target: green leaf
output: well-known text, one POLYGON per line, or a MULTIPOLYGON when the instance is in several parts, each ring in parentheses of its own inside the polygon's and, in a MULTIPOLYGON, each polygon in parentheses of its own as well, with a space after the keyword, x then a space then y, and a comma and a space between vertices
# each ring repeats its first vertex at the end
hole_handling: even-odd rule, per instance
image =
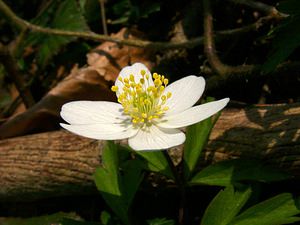
POLYGON ((241 209, 245 204, 249 198, 251 194, 251 188, 249 187, 243 189, 239 189, 235 190, 233 186, 228 186, 225 190, 221 190, 211 202, 207 208, 201 221, 201 225, 226 225, 230 223, 234 217, 238 214, 241 209))
POLYGON ((211 165, 202 170, 193 177, 189 183, 190 184, 202 184, 211 185, 228 186, 232 184, 238 183, 242 181, 253 181, 268 182, 284 180, 290 178, 290 176, 283 172, 262 163, 262 162, 256 160, 236 159, 221 162, 211 165))
POLYGON ((262 70, 267 73, 272 71, 282 62, 289 56, 294 52, 294 50, 300 46, 300 32, 299 28, 300 18, 300 6, 299 1, 295 0, 288 0, 284 1, 281 1, 279 5, 279 10, 285 13, 289 13, 289 16, 283 20, 283 21, 269 33, 274 36, 272 43, 272 48, 269 54, 268 59, 262 66, 262 70))
MULTIPOLYGON (((0 218, 0 221, 1 225, 43 225, 60 224, 65 225, 63 224, 62 224, 64 220, 69 219, 75 219, 79 216, 75 216, 77 215, 73 213, 57 213, 55 214, 42 216, 29 218, 0 218)), ((65 224, 68 225, 72 225, 70 224, 65 224)))
POLYGON ((160 11, 161 6, 161 2, 149 1, 138 1, 124 0, 120 0, 114 4, 112 8, 114 15, 116 18, 111 22, 112 24, 131 23, 137 23, 140 19, 145 18, 147 18, 153 13, 160 11))
POLYGON ((117 145, 112 142, 113 141, 108 141, 103 150, 102 155, 102 167, 96 169, 94 176, 95 182, 98 189, 106 202, 111 208, 118 217, 126 224, 130 224, 128 212, 133 199, 143 178, 143 161, 139 159, 131 159, 129 149, 123 146, 117 145))
POLYGON ((287 193, 284 193, 262 202, 248 209, 235 218, 231 225, 272 225, 289 224, 300 220, 300 218, 294 216, 300 213, 299 206, 299 199, 295 200, 291 194, 287 193))
POLYGON ((146 169, 153 172, 160 173, 172 179, 174 179, 174 176, 166 158, 162 151, 136 151, 136 155, 137 154, 146 160, 147 164, 145 165, 145 169, 146 169))
POLYGON ((105 146, 102 153, 102 168, 97 168, 95 173, 94 178, 96 185, 102 196, 106 202, 116 214, 125 224, 129 224, 128 212, 129 206, 127 202, 122 193, 121 181, 119 175, 118 146, 112 142, 108 141, 105 146))
POLYGON ((216 116, 207 119, 191 126, 187 128, 185 145, 184 146, 184 154, 183 158, 184 162, 184 175, 186 180, 188 180, 193 172, 199 160, 200 155, 205 146, 207 142, 212 129, 220 114, 219 112, 216 116))
MULTIPOLYGON (((45 27, 50 27, 56 29, 74 31, 87 31, 88 27, 82 14, 81 9, 79 5, 76 0, 60 1, 54 0, 47 9, 42 12, 33 22, 38 25, 45 27)), ((65 45, 76 39, 75 37, 61 36, 50 34, 42 34, 32 33, 25 41, 25 47, 29 45, 34 45, 38 47, 37 59, 39 64, 44 67, 48 61, 65 45)))
POLYGON ((154 218, 156 219, 148 220, 147 219, 147 224, 150 225, 175 225, 175 221, 174 220, 170 220, 165 218, 154 218))
POLYGON ((100 220, 103 225, 107 225, 110 224, 111 218, 111 216, 108 212, 104 211, 103 211, 100 216, 100 220))
POLYGON ((126 193, 126 200, 128 205, 130 205, 137 191, 140 184, 143 179, 143 175, 142 171, 143 167, 143 162, 140 160, 137 159, 128 161, 123 165, 122 164, 123 172, 122 181, 124 193, 126 193))
POLYGON ((106 211, 102 211, 100 217, 101 225, 121 225, 121 221, 119 220, 118 219, 118 218, 113 216, 109 213, 106 211))

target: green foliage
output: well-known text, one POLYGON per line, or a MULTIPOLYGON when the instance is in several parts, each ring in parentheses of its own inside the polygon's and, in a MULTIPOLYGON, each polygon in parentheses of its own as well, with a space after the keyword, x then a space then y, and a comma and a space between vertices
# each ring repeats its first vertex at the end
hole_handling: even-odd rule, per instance
MULTIPOLYGON (((88 223, 82 222, 78 221, 76 215, 72 213, 57 213, 55 214, 42 216, 30 218, 10 218, 0 219, 1 225, 49 225, 53 224, 70 225, 88 225, 86 224, 88 223), (70 222, 74 221, 73 222, 73 223, 70 222)), ((88 224, 92 225, 97 225, 94 223, 89 223, 88 224)))
POLYGON ((156 219, 148 220, 147 223, 149 225, 175 225, 175 221, 174 220, 170 220, 165 218, 154 218, 156 219))
POLYGON ((256 160, 237 159, 235 160, 230 160, 217 163, 209 166, 199 172, 191 179, 190 184, 202 184, 211 185, 228 186, 232 184, 236 184, 245 181, 254 181, 267 182, 278 181, 290 178, 290 176, 283 172, 266 165, 261 162, 256 160))
POLYGON ((112 21, 111 23, 114 24, 134 23, 138 22, 139 19, 144 18, 148 18, 148 16, 160 10, 160 8, 161 2, 149 1, 141 1, 125 0, 121 0, 114 4, 112 8, 115 15, 118 19, 112 21))
POLYGON ((294 50, 300 46, 300 31, 299 27, 300 21, 300 2, 296 0, 287 0, 285 1, 281 1, 278 8, 282 12, 288 14, 289 16, 281 22, 281 24, 273 29, 269 34, 275 37, 272 42, 272 49, 270 53, 267 61, 263 64, 262 69, 265 72, 270 72, 274 70, 278 64, 285 60, 289 56, 294 52, 294 50))
POLYGON ((163 152, 161 151, 137 151, 136 154, 137 154, 146 160, 146 164, 144 164, 144 168, 147 170, 165 175, 167 177, 174 179, 174 176, 166 158, 163 152))
POLYGON ((205 120, 193 125, 189 126, 187 129, 186 137, 186 141, 184 147, 184 154, 183 158, 184 162, 184 175, 187 181, 192 174, 196 166, 200 156, 207 142, 212 129, 220 114, 219 112, 218 114, 205 120))
POLYGON ((295 200, 291 194, 287 193, 283 193, 272 198, 264 201, 248 209, 242 213, 233 220, 231 224, 234 225, 272 225, 289 224, 300 220, 300 218, 294 216, 300 213, 299 204, 299 199, 295 200))
POLYGON ((265 225, 276 225, 293 223, 300 220, 300 218, 295 216, 300 213, 299 206, 299 199, 295 200, 291 194, 285 193, 276 196, 251 207, 240 213, 240 211, 250 197, 251 189, 247 188, 236 190, 235 191, 233 186, 229 186, 224 190, 220 191, 208 206, 202 219, 201 225, 208 225, 212 224, 217 225, 265 225))
POLYGON ((229 186, 224 190, 220 191, 212 201, 207 208, 201 222, 201 225, 225 225, 230 223, 234 217, 238 214, 241 209, 245 204, 249 198, 251 194, 251 188, 248 187, 243 189, 234 190, 234 186, 229 186))
POLYGON ((101 225, 120 225, 120 222, 110 214, 106 211, 102 211, 100 217, 101 225))
MULTIPOLYGON (((80 7, 75 0, 62 1, 54 0, 49 4, 48 8, 42 11, 32 22, 36 24, 44 27, 48 27, 56 29, 74 31, 87 31, 88 27, 82 14, 80 7)), ((64 46, 77 38, 63 36, 32 33, 26 38, 24 43, 24 47, 31 46, 35 46, 39 49, 36 57, 38 62, 41 66, 45 66, 48 61, 64 46)))
POLYGON ((95 173, 94 178, 96 185, 102 196, 106 202, 111 208, 118 217, 122 220, 124 224, 130 224, 130 219, 128 214, 131 203, 136 192, 143 177, 142 172, 142 168, 141 161, 137 160, 127 160, 124 156, 124 148, 119 149, 119 146, 110 141, 108 141, 102 152, 102 162, 103 164, 101 168, 97 168, 95 173))

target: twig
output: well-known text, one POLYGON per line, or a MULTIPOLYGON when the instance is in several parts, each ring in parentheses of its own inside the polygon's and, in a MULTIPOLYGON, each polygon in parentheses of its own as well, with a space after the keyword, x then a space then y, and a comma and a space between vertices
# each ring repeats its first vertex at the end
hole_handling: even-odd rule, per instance
MULTIPOLYGON (((27 21, 22 19, 15 14, 2 0, 0 0, 0 12, 10 20, 12 24, 17 26, 22 29, 27 29, 33 32, 44 33, 55 35, 76 37, 91 40, 102 42, 105 41, 136 47, 146 48, 150 48, 152 50, 176 49, 183 48, 193 48, 203 44, 205 38, 201 37, 195 38, 187 41, 179 42, 155 42, 140 40, 126 40, 122 39, 114 38, 110 36, 98 34, 91 32, 78 32, 47 28, 32 24, 27 21)), ((246 26, 245 29, 243 28, 221 31, 217 32, 217 40, 227 37, 237 35, 241 33, 248 32, 256 29, 257 25, 255 22, 254 24, 246 26)))
POLYGON ((106 18, 105 7, 104 0, 99 0, 101 12, 101 18, 103 30, 103 33, 106 35, 108 35, 107 27, 106 18))
POLYGON ((284 75, 285 76, 287 75, 294 76, 299 73, 300 67, 300 62, 295 61, 297 62, 286 62, 279 65, 277 67, 275 71, 271 73, 262 73, 260 70, 260 65, 255 66, 254 65, 252 69, 249 69, 248 73, 234 73, 236 74, 230 73, 226 74, 223 76, 215 75, 209 71, 205 68, 202 72, 210 75, 211 76, 207 79, 207 83, 206 87, 207 91, 212 93, 216 90, 220 89, 224 85, 235 80, 242 79, 240 78, 254 79, 258 77, 261 79, 265 79, 273 77, 279 77, 284 75))
POLYGON ((252 71, 255 66, 249 65, 244 65, 233 67, 234 66, 229 66, 221 62, 221 61, 216 53, 214 38, 213 31, 213 19, 211 9, 210 0, 203 0, 204 25, 204 51, 208 59, 208 61, 214 71, 218 74, 222 76, 227 75, 225 74, 247 73, 251 71, 252 71))
POLYGON ((273 6, 269 5, 266 4, 261 2, 250 0, 228 0, 230 1, 238 4, 242 4, 248 6, 252 8, 263 12, 267 15, 272 15, 274 17, 286 17, 287 15, 280 12, 273 6))
POLYGON ((20 95, 18 96, 12 101, 10 105, 5 108, 4 109, 1 113, 3 117, 8 117, 14 113, 14 112, 17 108, 22 102, 21 96, 20 95))
POLYGON ((17 63, 6 46, 0 45, 0 57, 1 63, 2 63, 10 78, 11 78, 15 85, 26 107, 28 108, 34 105, 35 103, 30 91, 25 84, 23 77, 20 73, 17 63))

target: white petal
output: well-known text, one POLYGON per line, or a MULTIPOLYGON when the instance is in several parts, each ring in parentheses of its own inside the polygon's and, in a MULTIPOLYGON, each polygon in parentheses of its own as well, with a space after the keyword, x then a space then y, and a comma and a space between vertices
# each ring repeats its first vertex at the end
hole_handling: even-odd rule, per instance
POLYGON ((217 101, 211 102, 193 107, 182 112, 178 114, 163 117, 160 122, 157 123, 157 126, 165 128, 179 128, 191 125, 192 124, 197 123, 211 116, 219 111, 225 107, 229 101, 229 98, 224 98, 224 99, 217 101))
POLYGON ((185 140, 185 134, 182 132, 176 129, 169 129, 159 128, 154 125, 152 125, 152 126, 141 129, 138 131, 137 135, 136 135, 128 139, 129 146, 135 150, 160 150, 165 149, 182 144, 185 140))
MULTIPOLYGON (((151 74, 149 70, 144 64, 140 63, 135 63, 131 66, 127 66, 123 68, 120 72, 118 77, 122 77, 123 78, 121 79, 128 78, 129 80, 130 74, 133 74, 135 78, 135 82, 138 83, 142 77, 141 72, 143 69, 149 76, 148 83, 146 80, 145 84, 145 88, 147 88, 149 86, 153 85, 152 75, 151 74)), ((118 92, 117 90, 117 97, 122 92, 123 86, 124 86, 122 82, 118 80, 118 78, 117 77, 115 84, 115 86, 117 86, 119 90, 118 92)))
POLYGON ((63 123, 59 124, 64 128, 73 133, 89 138, 100 140, 115 140, 128 138, 135 135, 136 134, 138 130, 133 128, 131 125, 121 124, 92 124, 82 125, 84 124, 76 125, 61 124, 63 123))
POLYGON ((204 90, 205 86, 205 81, 203 77, 199 77, 192 75, 183 78, 173 83, 166 87, 165 91, 164 89, 164 94, 166 94, 170 91, 172 95, 171 98, 167 100, 166 104, 169 108, 169 109, 166 113, 166 115, 172 115, 183 111, 191 107, 198 101, 202 94, 204 90))
POLYGON ((60 114, 62 118, 66 121, 71 124, 82 124, 103 123, 121 123, 125 120, 130 118, 122 114, 123 110, 122 105, 113 102, 99 101, 73 101, 75 102, 70 102, 63 105, 60 114))

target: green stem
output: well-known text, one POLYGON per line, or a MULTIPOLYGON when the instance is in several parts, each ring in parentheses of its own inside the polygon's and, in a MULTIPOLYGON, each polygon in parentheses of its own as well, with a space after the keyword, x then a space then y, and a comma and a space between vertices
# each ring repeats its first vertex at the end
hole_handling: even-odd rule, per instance
POLYGON ((177 169, 174 164, 170 156, 167 151, 163 151, 164 154, 166 158, 174 176, 175 180, 175 182, 177 185, 180 197, 179 209, 178 214, 178 223, 179 225, 183 225, 185 220, 184 214, 185 214, 186 197, 184 180, 183 179, 181 173, 177 169))

